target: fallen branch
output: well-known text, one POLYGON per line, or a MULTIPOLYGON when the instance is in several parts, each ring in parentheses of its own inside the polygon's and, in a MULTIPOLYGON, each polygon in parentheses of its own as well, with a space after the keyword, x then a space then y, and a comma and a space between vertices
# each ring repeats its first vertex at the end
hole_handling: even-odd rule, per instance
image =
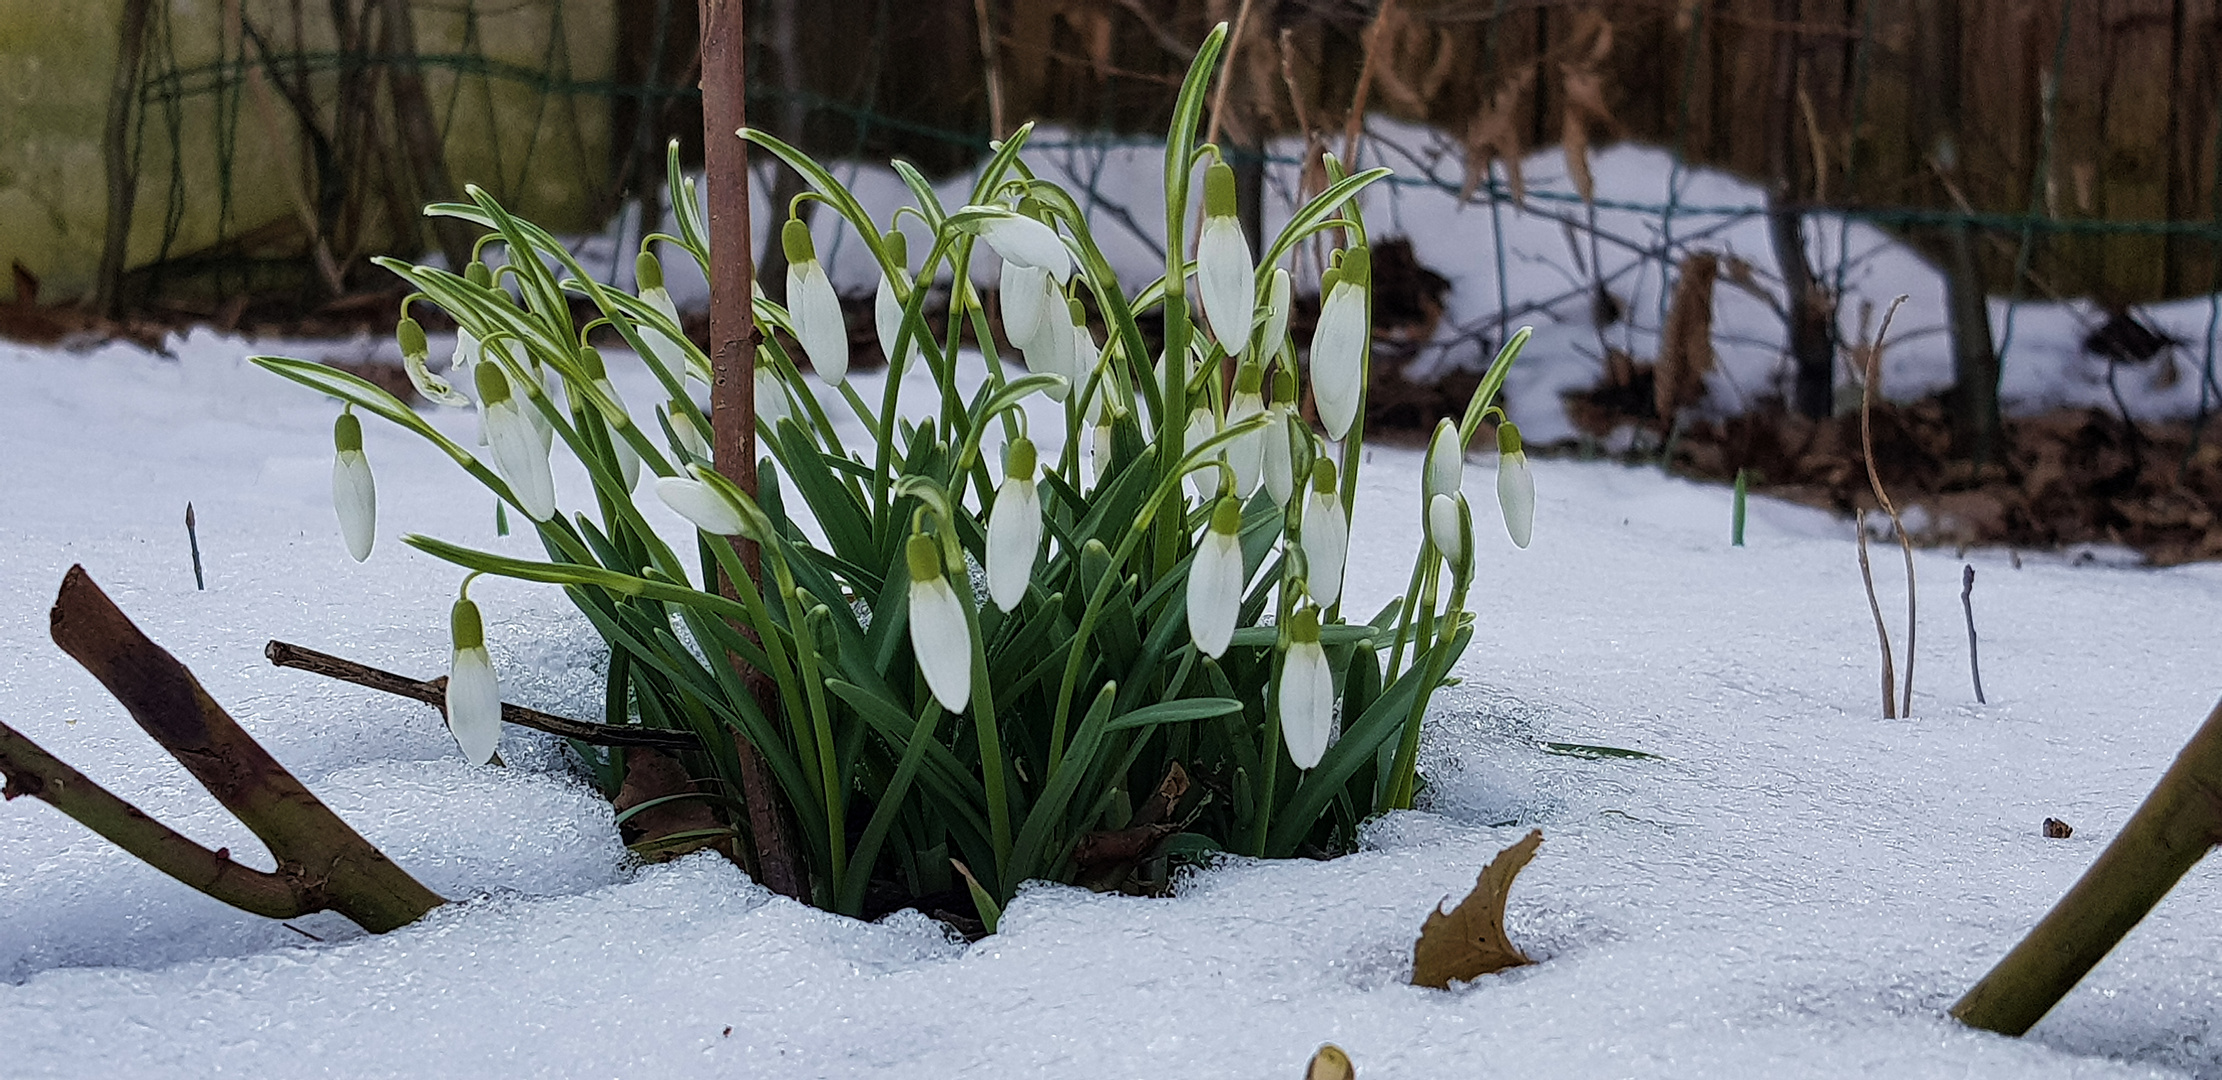
POLYGON ((2122 830, 2087 871, 2039 924, 1951 1009, 1952 1015, 1970 1026, 2012 1036, 2024 1034, 2080 981, 2222 837, 2222 705, 2217 706, 2122 830))
MULTIPOLYGON (((271 639, 264 648, 265 656, 276 666, 306 671, 418 701, 445 710, 445 678, 418 680, 294 644, 271 639)), ((502 706, 503 722, 600 746, 650 747, 664 750, 685 751, 702 749, 700 740, 691 732, 578 721, 505 702, 502 706)))
POLYGON ((52 639, 114 695, 135 721, 269 848, 278 868, 272 872, 255 871, 232 862, 228 848, 210 852, 87 779, 11 728, 0 724, 0 769, 6 797, 30 796, 42 799, 135 856, 197 890, 241 909, 275 918, 291 918, 325 909, 338 911, 371 932, 384 932, 412 922, 445 901, 401 869, 330 810, 236 723, 177 659, 144 636, 84 572, 74 565, 66 575, 49 618, 52 639))
POLYGON ((1980 677, 1978 641, 1972 610, 1972 590, 1975 578, 1975 571, 1971 564, 1963 566, 1963 585, 1961 597, 1968 635, 1970 665, 1974 691, 1979 704, 1987 704, 1980 677))

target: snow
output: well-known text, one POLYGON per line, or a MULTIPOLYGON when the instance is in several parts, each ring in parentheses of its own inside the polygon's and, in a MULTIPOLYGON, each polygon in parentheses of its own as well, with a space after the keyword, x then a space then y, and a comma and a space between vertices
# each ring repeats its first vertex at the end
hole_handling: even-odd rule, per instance
MULTIPOLYGON (((147 811, 252 863, 261 850, 44 637, 41 611, 66 566, 79 561, 314 791, 452 904, 400 932, 372 938, 330 914, 282 925, 231 911, 149 870, 33 799, 0 811, 0 1021, 8 1076, 943 1076, 1289 1076, 1326 1040, 1346 1047, 1366 1077, 2222 1076, 2211 1024, 2222 1011, 2222 882, 2203 866, 2025 1041, 1966 1031, 1942 1013, 2055 900, 2126 818, 2213 702, 2222 569, 2135 571, 1979 551, 1976 598, 1990 706, 1971 704, 1952 558, 1925 552, 1914 719, 1877 720, 1874 639, 1845 524, 1806 508, 1755 500, 1746 549, 1727 546, 1728 493, 1619 466, 1538 460, 1536 543, 1521 553, 1483 517, 1479 635, 1438 706, 1426 753, 1433 808, 1379 822, 1362 852, 1329 863, 1224 861, 1157 901, 1030 886, 991 938, 967 947, 915 913, 862 925, 771 897, 714 855, 648 868, 627 859, 603 804, 545 739, 511 730, 502 769, 463 766, 431 709, 265 664, 260 644, 274 636, 420 676, 444 665, 444 613, 458 574, 395 542, 404 530, 497 547, 490 500, 435 453, 383 424, 365 425, 382 498, 379 550, 360 567, 346 557, 327 502, 330 405, 243 362, 250 344, 204 332, 172 342, 175 362, 112 346, 82 356, 0 348, 0 674, 15 726, 147 811), (1465 892, 1482 863, 1533 825, 1548 839, 1512 892, 1511 934, 1542 963, 1446 993, 1405 986, 1412 938, 1431 903, 1465 892), (1586 760, 1547 752, 1545 741, 1628 746, 1662 760, 1586 760), (179 516, 194 501, 210 588, 194 591, 179 516), (2046 815, 2074 824, 2072 840, 2041 837, 2046 815)), ((557 591, 488 579, 475 589, 512 700, 595 716, 599 649, 557 591)), ((1418 535, 1419 457, 1385 446, 1368 452, 1354 546, 1350 591, 1366 609, 1395 593, 1418 535)), ((1878 563, 1885 612, 1903 613, 1893 558, 1878 563)), ((1485 459, 1468 471, 1468 498, 1486 507, 1494 480, 1485 459)), ((625 392, 646 394, 639 367, 612 360, 625 392)), ((466 436, 467 412, 437 418, 466 436)))

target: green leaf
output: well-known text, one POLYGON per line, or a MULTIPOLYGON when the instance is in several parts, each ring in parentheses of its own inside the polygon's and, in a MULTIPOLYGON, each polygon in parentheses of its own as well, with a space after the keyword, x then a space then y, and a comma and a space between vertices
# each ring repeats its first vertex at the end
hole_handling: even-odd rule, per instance
POLYGON ((1106 727, 1106 731, 1153 728, 1161 724, 1178 723, 1217 717, 1240 711, 1243 705, 1235 699, 1222 697, 1205 697, 1167 701, 1133 710, 1111 721, 1106 727))
POLYGON ((1540 744, 1542 750, 1547 753, 1592 760, 1608 758, 1646 760, 1665 760, 1659 755, 1636 750, 1608 746, 1547 741, 1540 744))

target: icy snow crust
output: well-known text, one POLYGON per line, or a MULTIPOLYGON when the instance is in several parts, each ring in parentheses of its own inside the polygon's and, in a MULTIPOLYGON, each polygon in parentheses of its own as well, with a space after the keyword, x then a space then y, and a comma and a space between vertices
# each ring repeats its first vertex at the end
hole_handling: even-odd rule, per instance
MULTIPOLYGON (((261 643, 275 636, 423 677, 441 671, 455 570, 397 543, 404 530, 529 553, 528 537, 496 538, 491 499, 432 450, 385 424, 364 425, 381 495, 378 551, 361 567, 347 559, 328 502, 330 404, 245 364, 248 343, 202 334, 175 343, 176 362, 113 346, 83 356, 0 348, 0 678, 13 724, 108 787, 200 840, 267 866, 261 849, 46 638, 43 613, 66 567, 79 561, 286 764, 389 855, 458 904, 376 939, 329 914, 285 926, 235 912, 174 883, 30 798, 0 809, 0 1073, 9 1076, 1294 1076, 1319 1042, 1345 1045, 1366 1077, 2013 1077, 2222 1075, 2212 1024, 2222 1013, 2222 888, 2203 866, 2026 1041, 1965 1031, 1941 1014, 2091 862, 2214 701, 2222 573, 2211 566, 2140 572, 1975 554, 1988 707, 1970 704, 1953 560, 1925 552, 1915 720, 1876 720, 1875 643, 1844 522, 1759 499, 1745 550, 1727 546, 1728 494, 1638 470, 1540 460, 1535 547, 1518 553, 1486 516, 1477 531, 1489 610, 1429 733, 1433 809, 1382 821, 1363 852, 1330 863, 1229 861, 1188 878, 1174 899, 1142 901, 1042 885, 1015 900, 997 936, 967 948, 915 913, 861 925, 772 898, 714 855, 646 869, 629 863, 602 804, 549 741, 511 729, 503 769, 465 767, 431 709, 266 664, 261 643), (1447 993, 1405 986, 1412 937, 1430 905, 1467 889, 1481 864, 1532 825, 1548 840, 1513 892, 1511 932, 1542 963, 1447 993), (1640 748, 1665 761, 1583 760, 1544 752, 1546 740, 1640 748), (180 515, 195 501, 210 589, 194 592, 180 515), (2048 814, 2077 826, 2069 841, 2039 835, 2048 814)), ((512 701, 595 717, 602 653, 557 590, 488 579, 475 588, 512 701)), ((1367 613, 1398 591, 1418 534, 1418 456, 1378 447, 1363 473, 1349 592, 1367 613)), ((622 390, 645 401, 649 384, 635 361, 612 358, 622 390)), ((1878 562, 1885 611, 1903 613, 1893 556, 1878 562)), ((1468 472, 1468 498, 1489 505, 1487 462, 1468 472)), ((447 409, 435 420, 467 439, 470 414, 447 409)), ((558 473, 559 493, 578 506, 584 476, 558 473)))

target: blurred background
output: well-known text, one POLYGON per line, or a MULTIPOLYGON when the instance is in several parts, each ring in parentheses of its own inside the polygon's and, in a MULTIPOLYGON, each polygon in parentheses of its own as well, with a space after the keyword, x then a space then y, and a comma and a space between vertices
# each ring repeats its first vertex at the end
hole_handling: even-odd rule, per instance
MULTIPOLYGON (((1381 277, 1372 430, 1422 431, 1455 405, 1511 327, 1539 327, 1510 401, 1530 440, 1574 454, 1623 457, 1846 510, 1873 504, 1855 424, 1863 391, 1877 390, 1874 463, 1932 543, 2112 544, 2161 563, 2222 556, 2222 451, 2210 436, 2222 279, 2222 2, 2203 0, 755 0, 747 5, 751 121, 883 189, 891 156, 958 184, 997 134, 1039 120, 1030 158, 1082 193, 1101 233, 1124 235, 1122 273, 1163 266, 1156 145, 1194 45, 1216 21, 1236 27, 1209 124, 1239 176, 1253 238, 1319 185, 1321 152, 1399 173, 1367 206, 1381 277), (1883 314, 1900 293, 1908 300, 1878 348, 1883 314)), ((645 224, 663 221, 667 140, 691 170, 702 160, 694 0, 0 0, 0 250, 13 267, 0 335, 43 346, 126 337, 157 347, 181 330, 362 340, 353 362, 375 363, 403 292, 367 259, 378 254, 461 261, 473 237, 417 211, 477 183, 627 279, 645 224)), ((870 362, 869 277, 853 250, 834 276, 857 300, 859 362, 870 362)), ((794 176, 758 162, 758 217, 797 192, 794 176)), ((759 268, 776 294, 780 251, 770 243, 759 268)))

